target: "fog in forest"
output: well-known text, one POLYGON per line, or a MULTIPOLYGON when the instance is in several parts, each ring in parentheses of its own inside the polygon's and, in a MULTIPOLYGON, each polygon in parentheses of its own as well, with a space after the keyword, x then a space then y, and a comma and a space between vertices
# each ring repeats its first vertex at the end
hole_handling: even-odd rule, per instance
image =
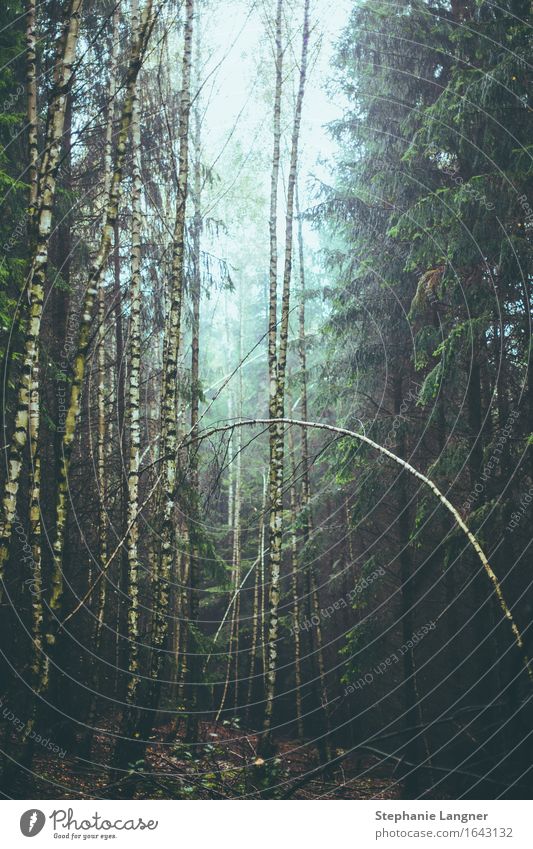
POLYGON ((343 0, 5 0, 0 11, 0 349, 3 424, 0 531, 0 791, 5 799, 221 800, 226 799, 446 800, 529 799, 532 791, 531 532, 533 493, 533 378, 531 366, 532 205, 531 9, 525 2, 343 0))

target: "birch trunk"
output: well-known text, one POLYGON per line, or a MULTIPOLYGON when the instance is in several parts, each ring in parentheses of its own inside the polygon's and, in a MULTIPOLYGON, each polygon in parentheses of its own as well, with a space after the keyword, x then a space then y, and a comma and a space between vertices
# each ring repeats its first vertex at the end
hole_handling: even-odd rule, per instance
POLYGON ((224 685, 221 699, 219 707, 215 717, 215 723, 219 722, 221 714, 224 709, 228 694, 231 676, 231 672, 232 660, 234 655, 235 639, 236 615, 238 592, 238 585, 235 579, 235 573, 232 562, 231 582, 229 596, 229 606, 231 606, 231 610, 230 629, 228 639, 228 652, 226 664, 226 669, 224 685))
MULTIPOLYGON (((124 541, 118 556, 118 583, 120 592, 117 598, 119 630, 117 634, 120 670, 127 670, 129 666, 128 618, 129 606, 124 601, 128 596, 129 575, 127 549, 127 539, 125 515, 128 501, 127 474, 125 473, 127 452, 126 437, 126 390, 124 326, 124 301, 121 282, 122 266, 122 258, 120 252, 120 230, 118 216, 114 224, 113 273, 114 334, 116 371, 115 392, 112 400, 116 408, 111 420, 117 419, 117 446, 119 453, 119 483, 117 495, 117 505, 119 518, 117 523, 121 537, 124 541)), ((127 685, 121 697, 126 696, 127 685)))
POLYGON ((300 633, 300 596, 298 576, 298 545, 296 527, 298 513, 296 487, 297 469, 293 430, 289 427, 288 432, 289 452, 291 463, 290 503, 291 529, 290 562, 291 584, 293 603, 293 624, 292 635, 294 642, 295 691, 297 728, 298 738, 303 738, 304 732, 302 714, 302 683, 300 633))
POLYGON ((264 519, 266 507, 266 487, 263 485, 263 496, 259 519, 259 536, 257 561, 258 565, 255 570, 252 618, 252 633, 250 653, 250 661, 248 675, 247 708, 248 721, 252 717, 251 705, 254 694, 254 683, 259 652, 258 645, 264 643, 263 620, 261 615, 260 596, 262 589, 261 583, 264 571, 263 564, 264 532, 264 519))
MULTIPOLYGON (((192 308, 191 374, 191 433, 196 434, 198 430, 200 394, 200 318, 201 296, 201 241, 203 225, 201 203, 201 124, 199 94, 201 83, 201 51, 199 12, 197 16, 195 39, 196 85, 197 92, 193 114, 193 138, 194 160, 193 200, 194 211, 193 224, 193 270, 191 290, 192 308)), ((188 619, 189 676, 187 682, 186 697, 187 717, 185 738, 186 742, 196 742, 198 735, 198 682, 201 672, 198 641, 195 639, 199 608, 198 586, 200 567, 200 543, 199 476, 197 450, 193 450, 189 455, 191 474, 191 501, 190 512, 191 518, 189 536, 191 541, 188 619)))
MULTIPOLYGON (((29 181, 30 187, 28 205, 31 238, 43 252, 44 267, 38 268, 36 253, 33 258, 28 285, 28 293, 30 300, 30 320, 26 337, 24 369, 30 369, 28 392, 29 409, 25 410, 27 430, 17 432, 18 420, 15 425, 15 434, 20 440, 20 458, 22 462, 25 440, 29 439, 30 468, 29 531, 31 575, 29 589, 32 597, 31 610, 32 659, 29 678, 30 691, 27 720, 20 742, 21 747, 17 758, 25 769, 24 781, 31 796, 33 787, 31 769, 34 751, 33 732, 37 715, 38 703, 37 696, 48 687, 49 661, 43 650, 43 632, 44 612, 42 599, 41 500, 41 463, 39 451, 40 416, 39 367, 39 336, 51 231, 51 218, 56 179, 68 106, 67 92, 72 75, 68 54, 71 50, 73 59, 80 19, 70 19, 61 39, 54 71, 56 90, 52 98, 48 116, 56 108, 60 83, 64 81, 65 61, 69 66, 63 106, 56 113, 57 120, 48 129, 45 155, 47 172, 43 164, 41 177, 47 194, 39 197, 37 88, 36 73, 36 3, 30 0, 26 12, 26 90, 27 98, 29 181), (51 217, 38 215, 38 201, 42 208, 46 202, 51 217), (29 366, 29 344, 34 345, 33 360, 29 366), (36 307, 39 306, 39 322, 35 325, 36 307), (76 37, 72 38, 73 27, 76 31, 76 37), (54 134, 61 132, 57 140, 54 134)), ((19 467, 16 480, 11 479, 14 488, 13 519, 17 520, 16 506, 21 467, 19 467)), ((0 548, 0 574, 9 548, 9 536, 4 547, 0 548)), ((23 370, 18 392, 17 420, 21 412, 20 404, 25 374, 23 370)), ((10 464, 6 487, 10 482, 12 468, 10 464)), ((67 136, 70 140, 70 123, 67 128, 67 136)))
POLYGON ((26 85, 27 107, 28 139, 28 157, 29 161, 28 180, 30 188, 29 195, 28 213, 30 221, 34 223, 36 208, 38 188, 38 163, 39 159, 38 138, 37 74, 36 39, 36 0, 28 0, 26 12, 26 85))
MULTIPOLYGON (((106 395, 106 355, 105 334, 106 302, 104 282, 102 277, 98 290, 98 317, 99 337, 97 351, 98 385, 97 392, 98 421, 97 440, 97 468, 99 495, 99 552, 101 568, 105 569, 107 558, 107 485, 106 462, 107 433, 105 413, 106 395)), ((112 174, 112 145, 117 85, 117 73, 119 38, 120 11, 118 3, 113 14, 110 50, 110 65, 108 87, 108 103, 106 123, 104 160, 104 189, 103 198, 107 197, 112 174)), ((105 606, 105 598, 107 581, 104 579, 100 581, 95 639, 98 654, 105 606)))
MULTIPOLYGON (((279 423, 269 427, 269 615, 265 685, 265 707, 263 723, 264 734, 258 750, 260 755, 269 755, 271 746, 270 737, 272 722, 277 663, 278 607, 279 608, 282 528, 283 438, 283 427, 279 423)), ((275 86, 273 124, 273 148, 269 223, 270 235, 269 308, 268 343, 269 395, 269 414, 271 418, 279 418, 279 404, 277 350, 277 288, 278 278, 277 225, 278 188, 280 164, 281 132, 281 107, 283 60, 282 23, 283 1, 278 0, 276 18, 275 41, 275 86)))
MULTIPOLYGON (((235 586, 240 588, 241 578, 241 561, 242 557, 241 548, 242 467, 242 429, 237 432, 236 449, 235 507, 234 516, 233 561, 233 568, 235 576, 235 586)), ((238 593, 235 605, 235 622, 234 653, 235 657, 234 670, 235 679, 234 690, 234 709, 238 709, 239 687, 239 660, 240 638, 240 593, 238 593)), ((239 336, 237 356, 239 364, 242 360, 243 307, 242 289, 241 285, 239 301, 239 336)), ((237 382, 237 396, 238 417, 242 418, 243 385, 242 376, 242 366, 238 369, 237 382)))
MULTIPOLYGON (((228 463, 228 501, 227 522, 228 532, 232 533, 234 522, 234 472, 233 463, 228 463)), ((231 363, 229 353, 231 349, 231 341, 229 325, 228 308, 226 303, 225 325, 226 339, 226 372, 230 374, 231 368, 231 363)), ((227 394, 227 408, 228 420, 231 421, 234 415, 233 402, 233 395, 231 391, 227 394)), ((229 433, 227 456, 233 457, 233 433, 229 433)))
POLYGON ((179 114, 179 157, 178 186, 169 284, 169 302, 166 306, 168 317, 165 329, 162 396, 161 401, 163 451, 163 515, 160 537, 161 555, 153 576, 153 610, 151 624, 151 653, 148 678, 143 693, 143 711, 138 722, 134 713, 130 711, 129 724, 124 739, 118 741, 114 755, 115 767, 121 769, 133 760, 138 761, 145 755, 147 742, 155 721, 160 693, 159 679, 168 630, 168 613, 170 594, 170 581, 176 556, 175 510, 177 479, 178 424, 177 409, 178 364, 185 263, 185 221, 188 181, 188 151, 192 41, 194 6, 193 0, 186 0, 183 55, 182 60, 182 87, 179 114))
MULTIPOLYGON (((106 212, 99 248, 91 267, 83 306, 64 432, 62 442, 62 452, 56 498, 56 524, 53 548, 54 561, 50 607, 54 612, 60 609, 63 591, 63 559, 67 509, 68 475, 81 404, 81 397, 91 336, 94 303, 111 248, 120 199, 122 178, 128 137, 131 124, 136 90, 137 79, 153 24, 152 9, 152 0, 147 0, 142 16, 139 37, 134 39, 131 50, 126 81, 126 90, 117 143, 113 172, 106 204, 106 212)), ((49 634, 49 642, 54 642, 54 635, 49 634)))
POLYGON ((166 332, 164 379, 162 402, 162 425, 165 436, 165 457, 163 475, 164 498, 161 537, 161 561, 155 588, 151 675, 153 682, 158 678, 161 664, 161 653, 167 630, 167 612, 169 597, 169 577, 171 573, 172 559, 175 555, 175 516, 177 473, 177 423, 176 418, 179 344, 184 283, 185 255, 185 222, 188 182, 189 158, 189 121, 191 101, 190 93, 194 0, 186 0, 183 56, 182 61, 182 85, 179 116, 179 156, 178 189, 174 229, 171 270, 169 283, 170 299, 166 332))
MULTIPOLYGON (((313 524, 310 477, 310 460, 307 429, 303 428, 301 435, 302 473, 302 513, 304 561, 307 580, 307 599, 309 618, 318 623, 310 632, 311 649, 310 654, 311 677, 315 681, 319 681, 319 685, 323 715, 318 737, 318 745, 321 762, 329 761, 330 755, 327 739, 329 735, 329 712, 324 660, 320 608, 320 602, 312 552, 310 547, 313 524)), ((300 404, 303 421, 308 419, 307 364, 305 313, 305 269, 302 224, 297 185, 295 189, 295 199, 298 224, 298 240, 300 283, 298 311, 298 352, 301 377, 301 399, 300 404)))
MULTIPOLYGON (((238 706, 239 636, 240 595, 241 571, 241 481, 242 467, 241 463, 242 435, 238 432, 235 442, 231 441, 236 447, 236 455, 230 457, 230 463, 235 462, 235 477, 233 519, 232 562, 232 575, 230 595, 230 604, 233 599, 225 682, 221 702, 216 717, 217 723, 223 710, 228 695, 232 672, 232 662, 233 660, 234 708, 238 706)), ((240 417, 242 413, 242 372, 240 368, 238 372, 239 395, 237 406, 240 417)), ((242 330, 242 315, 240 315, 238 362, 241 362, 242 350, 241 338, 242 330)))
MULTIPOLYGON (((35 242, 27 284, 28 297, 30 306, 21 371, 17 389, 17 405, 14 428, 9 450, 8 465, 2 501, 2 517, 0 523, 0 582, 7 561, 12 528, 17 506, 17 499, 24 453, 29 431, 29 418, 39 405, 39 337, 43 311, 45 283, 52 226, 52 214, 56 192, 56 179, 59 166, 68 92, 72 79, 83 0, 71 0, 66 29, 61 44, 62 50, 56 62, 55 85, 48 111, 48 128, 45 148, 39 174, 39 182, 36 193, 35 226, 35 242)), ((34 421, 34 431, 39 424, 34 421)))
MULTIPOLYGON (((139 475, 140 455, 140 371, 141 349, 141 229, 142 222, 141 201, 142 184, 141 167, 141 138, 139 94, 135 91, 132 109, 132 161, 133 165, 131 274, 129 343, 130 347, 130 370, 128 387, 128 407, 130 419, 130 441, 128 475, 128 493, 126 517, 128 531, 126 544, 128 565, 128 629, 129 659, 128 703, 133 703, 138 684, 138 579, 139 573, 138 550, 139 475)), ((137 0, 132 0, 132 29, 137 37, 140 25, 137 0)))
MULTIPOLYGON (((279 141, 281 84, 279 84, 282 69, 281 10, 279 5, 276 29, 277 56, 276 67, 276 92, 274 112, 274 149, 271 210, 271 273, 269 333, 270 417, 280 419, 284 416, 285 398, 285 381, 287 356, 293 237, 294 200, 298 160, 299 137, 306 76, 309 35, 309 0, 305 0, 299 80, 293 123, 285 225, 285 253, 279 343, 275 364, 272 360, 276 339, 272 340, 277 323, 276 288, 276 272, 277 260, 275 239, 273 233, 277 223, 276 209, 277 193, 274 189, 279 167, 279 141)), ((268 656, 265 702, 264 735, 260 751, 267 754, 271 748, 271 733, 277 664, 278 617, 282 547, 283 471, 284 449, 284 426, 279 422, 270 426, 270 478, 269 482, 270 498, 269 538, 270 586, 269 611, 268 656)))
MULTIPOLYGON (((106 320, 107 316, 106 289, 103 276, 99 280, 97 298, 98 335, 96 343, 97 375, 97 439, 96 462, 98 490, 98 548, 101 576, 107 569, 108 547, 107 533, 108 523, 107 507, 108 493, 107 463, 111 459, 112 427, 106 421, 106 394, 113 398, 112 386, 106 387, 106 320)), ((117 3, 113 12, 109 45, 110 62, 107 89, 107 108, 104 141, 104 166, 102 192, 99 212, 104 227, 107 213, 106 204, 113 173, 113 139, 115 124, 119 46, 120 7, 117 3)), ((85 726, 80 742, 80 753, 86 760, 90 757, 97 713, 98 695, 101 685, 102 662, 98 662, 102 651, 102 630, 105 618, 107 578, 102 576, 99 581, 93 637, 95 649, 95 662, 92 676, 91 695, 85 726)), ((121 304, 119 296, 116 306, 115 334, 117 355, 116 362, 122 363, 122 343, 121 304)), ((117 250, 113 260, 115 292, 120 296, 120 263, 117 250)), ((117 616, 116 638, 117 642, 116 671, 120 667, 119 640, 121 617, 117 616)), ((120 377, 117 384, 119 394, 123 388, 120 377)), ((118 242, 117 234, 118 229, 115 225, 115 246, 118 242)), ((117 612, 120 611, 120 601, 117 595, 117 612)), ((123 430, 119 425, 119 438, 123 430)), ((123 415, 119 415, 119 421, 123 421, 123 415)))
POLYGON ((266 653, 267 641, 266 618, 267 594, 266 571, 266 522, 267 508, 268 486, 268 476, 265 470, 263 477, 263 494, 262 517, 260 529, 260 580, 261 598, 260 621, 260 641, 263 687, 266 688, 266 678, 267 662, 266 653))

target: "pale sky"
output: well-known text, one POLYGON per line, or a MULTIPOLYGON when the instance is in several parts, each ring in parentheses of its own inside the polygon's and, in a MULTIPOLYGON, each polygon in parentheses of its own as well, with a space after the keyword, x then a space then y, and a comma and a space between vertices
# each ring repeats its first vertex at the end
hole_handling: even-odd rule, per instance
MULTIPOLYGON (((273 69, 265 63, 272 62, 266 17, 275 15, 275 0, 264 0, 254 3, 233 1, 215 5, 215 10, 203 24, 206 28, 207 41, 212 46, 204 74, 208 79, 202 94, 207 108, 206 125, 204 129, 204 147, 216 158, 227 141, 240 139, 244 146, 253 142, 270 152, 272 132, 272 102, 265 94, 265 74, 273 75, 273 69)), ((347 22, 354 0, 311 0, 311 22, 313 29, 311 40, 309 70, 305 96, 300 149, 301 153, 300 182, 305 185, 308 172, 318 173, 317 160, 331 157, 334 148, 323 125, 343 114, 341 104, 331 101, 325 93, 325 83, 331 73, 330 64, 336 40, 347 22)), ((299 57, 301 48, 300 33, 303 4, 300 0, 291 0, 289 5, 293 15, 295 37, 285 54, 285 71, 294 66, 294 56, 299 57)), ((290 134, 291 111, 285 109, 284 122, 290 134)), ((288 80, 285 91, 291 92, 292 84, 288 80)))

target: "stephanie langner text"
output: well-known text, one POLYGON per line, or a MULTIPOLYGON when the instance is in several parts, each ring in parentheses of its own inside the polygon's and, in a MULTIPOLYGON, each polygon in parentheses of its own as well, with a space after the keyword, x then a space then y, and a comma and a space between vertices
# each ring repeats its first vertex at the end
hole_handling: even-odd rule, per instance
POLYGON ((473 821, 487 821, 488 813, 480 813, 448 812, 440 810, 439 812, 410 812, 406 811, 398 812, 387 812, 378 810, 375 814, 375 819, 378 820, 396 822, 394 823, 409 821, 457 821, 463 823, 467 823, 473 821))

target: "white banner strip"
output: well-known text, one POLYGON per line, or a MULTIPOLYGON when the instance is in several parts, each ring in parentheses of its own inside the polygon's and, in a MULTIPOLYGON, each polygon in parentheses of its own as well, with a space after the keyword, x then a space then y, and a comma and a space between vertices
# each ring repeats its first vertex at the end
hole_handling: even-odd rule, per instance
POLYGON ((57 846, 68 841, 80 844, 153 847, 182 846, 193 849, 278 849, 281 845, 309 849, 339 845, 348 849, 365 849, 370 846, 407 846, 411 847, 458 846, 470 847, 497 846, 512 849, 532 849, 532 825, 529 820, 530 803, 519 801, 404 801, 249 801, 238 808, 223 801, 25 801, 2 802, 2 846, 28 846, 28 840, 35 837, 35 847, 57 846))

